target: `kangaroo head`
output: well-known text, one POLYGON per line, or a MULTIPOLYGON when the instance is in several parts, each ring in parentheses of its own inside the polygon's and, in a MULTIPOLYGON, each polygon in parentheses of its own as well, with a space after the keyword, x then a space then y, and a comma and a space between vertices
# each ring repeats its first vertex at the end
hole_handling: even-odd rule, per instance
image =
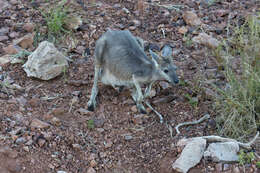
POLYGON ((175 84, 179 83, 179 81, 178 77, 176 73, 177 68, 174 64, 172 60, 172 48, 168 46, 164 46, 164 47, 162 51, 160 56, 152 51, 153 50, 149 50, 151 56, 156 66, 157 70, 157 75, 159 79, 164 79, 171 83, 171 84, 175 84))

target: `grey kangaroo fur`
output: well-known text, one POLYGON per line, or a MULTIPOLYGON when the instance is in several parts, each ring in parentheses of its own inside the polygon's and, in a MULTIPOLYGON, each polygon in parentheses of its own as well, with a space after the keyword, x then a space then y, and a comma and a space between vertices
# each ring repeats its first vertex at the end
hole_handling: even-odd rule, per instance
POLYGON ((150 95, 150 91, 154 82, 160 80, 166 80, 171 83, 175 84, 179 82, 178 76, 176 74, 176 67, 173 63, 171 59, 171 49, 169 46, 164 49, 161 57, 156 54, 150 50, 151 58, 147 57, 144 51, 144 47, 142 39, 134 36, 127 30, 121 31, 109 30, 101 36, 97 41, 94 53, 95 62, 95 66, 94 83, 92 88, 90 100, 88 102, 88 111, 94 111, 96 104, 96 97, 98 93, 98 89, 97 84, 100 79, 102 83, 115 87, 119 86, 122 87, 126 86, 128 88, 132 90, 132 97, 136 103, 138 111, 142 113, 147 113, 142 103, 144 98, 150 95), (142 94, 141 85, 147 84, 144 95, 142 94))

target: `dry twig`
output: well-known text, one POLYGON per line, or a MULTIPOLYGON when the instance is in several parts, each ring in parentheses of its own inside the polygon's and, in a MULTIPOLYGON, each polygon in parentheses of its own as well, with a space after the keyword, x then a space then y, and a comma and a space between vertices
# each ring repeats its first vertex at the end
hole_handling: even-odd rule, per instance
POLYGON ((198 120, 190 122, 186 122, 179 124, 175 127, 177 134, 178 136, 180 134, 179 127, 187 125, 193 125, 198 124, 207 119, 211 117, 209 116, 211 115, 207 114, 198 120))
POLYGON ((257 132, 257 133, 253 139, 247 143, 238 142, 237 140, 229 138, 226 138, 218 136, 203 136, 198 138, 201 138, 205 139, 209 142, 235 142, 241 147, 249 150, 253 147, 251 145, 255 142, 259 135, 259 132, 257 132))

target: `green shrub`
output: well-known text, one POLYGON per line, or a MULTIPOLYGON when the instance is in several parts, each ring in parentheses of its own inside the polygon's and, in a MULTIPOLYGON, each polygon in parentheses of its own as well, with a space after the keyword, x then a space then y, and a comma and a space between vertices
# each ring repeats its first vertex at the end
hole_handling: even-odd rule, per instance
POLYGON ((239 155, 239 159, 238 160, 240 165, 251 164, 253 160, 254 161, 255 160, 255 156, 253 152, 249 152, 247 153, 243 150, 240 151, 238 157, 239 155))
POLYGON ((54 7, 49 9, 48 11, 42 12, 42 14, 46 23, 48 31, 48 39, 58 38, 60 36, 65 33, 69 33, 69 31, 64 28, 65 21, 68 16, 67 15, 67 10, 64 5, 66 2, 66 0, 62 0, 58 5, 54 5, 54 7))
POLYGON ((249 17, 242 26, 236 28, 232 37, 225 41, 222 46, 223 49, 218 49, 216 55, 220 55, 223 62, 227 84, 225 88, 216 88, 219 94, 220 95, 216 98, 215 109, 217 113, 217 119, 219 134, 238 139, 243 140, 255 133, 260 124, 260 38, 260 21, 259 19, 260 15, 249 17), (238 63, 238 67, 234 67, 234 59, 238 63))

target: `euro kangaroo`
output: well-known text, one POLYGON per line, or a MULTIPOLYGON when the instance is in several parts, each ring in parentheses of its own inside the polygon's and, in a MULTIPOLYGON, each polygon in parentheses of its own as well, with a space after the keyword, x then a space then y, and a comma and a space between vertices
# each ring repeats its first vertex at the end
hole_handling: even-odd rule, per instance
POLYGON ((150 95, 150 91, 154 82, 160 80, 165 80, 173 84, 177 84, 179 81, 176 71, 176 67, 172 61, 172 49, 168 46, 162 50, 161 57, 149 49, 151 57, 149 57, 145 54, 143 40, 138 37, 133 36, 130 31, 126 30, 121 31, 109 30, 97 40, 94 55, 95 63, 94 61, 95 68, 94 81, 88 106, 88 111, 94 111, 96 104, 96 97, 98 93, 98 86, 97 86, 99 79, 102 83, 116 87, 126 87, 132 90, 132 97, 136 104, 137 108, 140 113, 147 113, 142 103, 145 98, 150 95), (142 85, 147 85, 143 96, 141 88, 142 85))

